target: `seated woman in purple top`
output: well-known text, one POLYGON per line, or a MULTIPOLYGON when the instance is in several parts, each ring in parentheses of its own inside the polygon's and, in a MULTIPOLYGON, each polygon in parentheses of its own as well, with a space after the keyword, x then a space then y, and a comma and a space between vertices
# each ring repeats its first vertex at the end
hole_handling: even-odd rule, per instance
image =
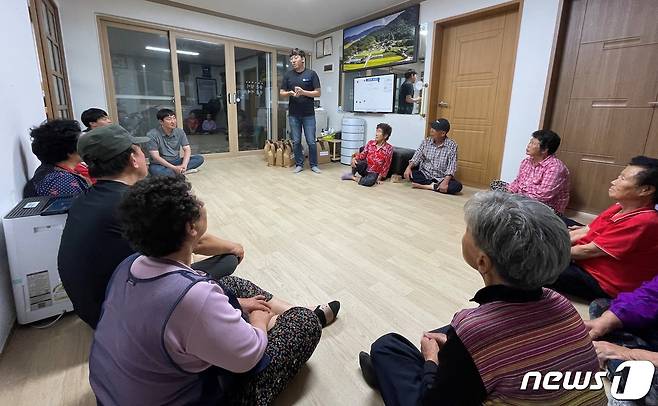
MULTIPOLYGON (((594 344, 601 364, 606 364, 609 371, 613 374, 621 362, 628 360, 647 360, 653 363, 658 370, 658 275, 650 281, 646 282, 640 287, 631 292, 620 293, 614 300, 606 299, 598 299, 590 304, 590 321, 584 321, 590 330, 590 336, 595 340, 594 344)), ((652 388, 640 404, 654 405, 658 404, 658 372, 655 372, 653 381, 652 388)))
POLYGON ((204 133, 213 133, 217 130, 217 125, 213 118, 212 114, 207 114, 205 119, 202 124, 202 129, 204 133))
POLYGON ((206 207, 191 192, 191 185, 179 175, 174 177, 150 177, 135 184, 126 194, 119 210, 126 237, 139 252, 125 259, 117 268, 109 284, 100 321, 95 331, 89 363, 90 383, 99 403, 103 405, 153 405, 224 404, 269 405, 311 356, 320 339, 322 327, 334 319, 338 311, 338 301, 311 309, 290 305, 246 280, 231 276, 214 281, 206 273, 191 269, 192 251, 207 229, 206 207))
POLYGON ((70 196, 82 193, 90 186, 86 178, 76 172, 76 166, 81 162, 81 158, 77 151, 77 142, 81 132, 79 124, 74 120, 65 120, 59 119, 46 122, 31 130, 30 134, 32 151, 42 163, 36 170, 33 176, 24 187, 23 198, 42 196, 70 196))

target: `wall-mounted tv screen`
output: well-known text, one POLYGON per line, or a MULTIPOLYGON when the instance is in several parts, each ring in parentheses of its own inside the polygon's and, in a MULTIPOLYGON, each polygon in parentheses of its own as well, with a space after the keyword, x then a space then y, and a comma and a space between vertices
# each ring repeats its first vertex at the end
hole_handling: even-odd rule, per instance
POLYGON ((380 75, 365 77, 360 77, 354 78, 354 83, 353 87, 354 93, 354 112, 375 113, 393 113, 395 86, 395 74, 380 75))
POLYGON ((415 62, 417 58, 418 28, 419 22, 419 5, 415 5, 404 10, 348 28, 343 31, 343 56, 342 71, 352 71, 415 62))

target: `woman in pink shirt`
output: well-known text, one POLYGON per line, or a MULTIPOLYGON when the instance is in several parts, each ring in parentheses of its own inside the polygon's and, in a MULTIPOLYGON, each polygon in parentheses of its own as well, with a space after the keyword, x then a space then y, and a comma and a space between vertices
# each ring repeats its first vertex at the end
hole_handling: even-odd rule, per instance
POLYGON ((311 309, 291 305, 243 279, 227 275, 215 282, 206 273, 191 269, 192 251, 207 229, 206 207, 191 192, 191 186, 181 174, 175 177, 150 177, 135 184, 126 194, 119 210, 125 236, 139 252, 125 259, 117 268, 108 287, 100 321, 95 331, 89 363, 90 383, 99 403, 105 405, 132 405, 165 404, 169 405, 220 404, 269 405, 310 357, 319 341, 322 327, 335 319, 340 303, 334 302, 311 309))
POLYGON ((563 214, 569 201, 569 171, 564 163, 554 156, 561 142, 560 137, 555 132, 548 130, 538 130, 533 133, 531 139, 526 148, 527 157, 521 162, 518 174, 514 181, 508 184, 500 180, 491 182, 491 190, 501 190, 524 195, 539 201, 554 209, 556 213, 563 214))

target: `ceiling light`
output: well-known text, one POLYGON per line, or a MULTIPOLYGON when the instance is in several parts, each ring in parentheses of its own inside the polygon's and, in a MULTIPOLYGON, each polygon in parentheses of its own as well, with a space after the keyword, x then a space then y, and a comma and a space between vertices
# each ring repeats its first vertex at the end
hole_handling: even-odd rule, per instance
MULTIPOLYGON (((217 43, 213 42, 196 39, 189 38, 185 38, 184 41, 187 41, 192 42, 192 41, 206 44, 213 45, 218 45, 217 43)), ((219 45, 222 46, 224 45, 219 45)))
POLYGON ((163 52, 169 53, 170 51, 170 50, 166 48, 162 48, 151 46, 146 46, 145 49, 148 50, 154 51, 163 52))
MULTIPOLYGON (((163 52, 170 53, 170 50, 166 48, 162 48, 150 46, 146 46, 145 49, 153 51, 163 52)), ((198 52, 179 50, 177 50, 176 53, 179 54, 197 56, 200 54, 198 52)))
POLYGON ((198 56, 199 54, 199 52, 187 51, 181 50, 177 50, 176 53, 179 54, 190 55, 194 56, 198 56))

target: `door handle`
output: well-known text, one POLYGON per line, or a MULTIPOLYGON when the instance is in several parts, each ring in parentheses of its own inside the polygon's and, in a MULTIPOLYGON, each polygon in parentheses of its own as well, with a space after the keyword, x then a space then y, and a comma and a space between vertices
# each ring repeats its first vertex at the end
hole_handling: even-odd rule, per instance
POLYGON ((227 104, 230 104, 228 105, 232 104, 231 101, 231 93, 227 93, 227 104))
POLYGON ((439 107, 442 108, 446 108, 448 107, 448 103, 445 101, 440 101, 438 104, 439 107))
POLYGON ((658 101, 653 101, 655 102, 649 102, 648 104, 654 107, 658 106, 658 101))

